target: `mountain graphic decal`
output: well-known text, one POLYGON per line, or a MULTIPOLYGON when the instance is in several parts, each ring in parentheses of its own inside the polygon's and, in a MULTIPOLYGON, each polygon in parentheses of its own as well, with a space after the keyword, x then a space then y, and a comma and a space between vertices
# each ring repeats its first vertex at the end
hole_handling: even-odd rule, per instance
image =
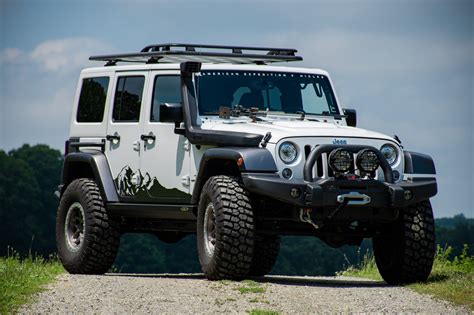
POLYGON ((128 197, 136 197, 141 200, 154 199, 164 199, 179 200, 183 202, 186 202, 190 200, 191 195, 175 188, 169 189, 161 185, 156 177, 151 177, 148 173, 142 174, 139 169, 135 172, 128 166, 124 166, 114 181, 118 192, 121 196, 128 197), (134 184, 132 178, 136 177, 136 184, 134 184))

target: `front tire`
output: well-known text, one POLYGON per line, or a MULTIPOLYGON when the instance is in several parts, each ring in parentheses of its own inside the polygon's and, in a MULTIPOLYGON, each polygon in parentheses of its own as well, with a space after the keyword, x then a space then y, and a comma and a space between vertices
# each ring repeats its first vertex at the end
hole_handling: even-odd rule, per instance
POLYGON ((395 285, 426 281, 431 271, 435 254, 435 229, 432 208, 428 200, 407 207, 400 210, 399 218, 393 223, 389 225, 384 233, 373 238, 373 246, 376 263, 382 278, 389 284, 395 285))
POLYGON ((110 217, 106 210, 98 187, 94 180, 86 178, 80 178, 71 182, 62 195, 58 209, 56 225, 56 238, 58 250, 58 255, 65 269, 72 274, 103 274, 111 267, 115 259, 118 249, 120 241, 119 223, 110 217))
POLYGON ((203 272, 208 280, 233 279, 241 279, 247 276, 250 270, 254 251, 254 216, 248 194, 238 178, 227 176, 214 176, 207 181, 202 190, 198 207, 197 230, 197 243, 199 258, 203 272))

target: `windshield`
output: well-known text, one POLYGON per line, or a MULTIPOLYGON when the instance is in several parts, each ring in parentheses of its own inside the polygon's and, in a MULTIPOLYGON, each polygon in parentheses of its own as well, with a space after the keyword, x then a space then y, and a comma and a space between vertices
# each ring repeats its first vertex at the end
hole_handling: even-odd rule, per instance
POLYGON ((307 114, 322 115, 338 115, 339 111, 328 78, 322 75, 294 73, 247 71, 233 71, 205 70, 196 75, 196 84, 198 95, 199 115, 218 115, 220 107, 229 107, 233 109, 239 105, 248 108, 255 108, 266 111, 295 114, 303 112, 307 114))

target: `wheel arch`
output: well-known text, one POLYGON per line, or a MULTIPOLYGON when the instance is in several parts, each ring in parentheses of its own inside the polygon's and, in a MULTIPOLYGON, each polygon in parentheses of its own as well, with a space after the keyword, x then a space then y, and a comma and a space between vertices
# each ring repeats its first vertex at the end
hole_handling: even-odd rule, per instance
POLYGON ((202 188, 210 177, 218 175, 240 176, 241 174, 246 172, 269 173, 274 173, 278 171, 272 155, 268 149, 263 148, 222 147, 224 148, 212 148, 207 150, 204 154, 201 160, 192 195, 192 204, 198 204, 202 188))
POLYGON ((103 199, 107 202, 118 202, 119 199, 110 169, 106 157, 102 152, 96 151, 91 151, 87 152, 74 152, 67 155, 64 160, 61 178, 62 188, 60 192, 62 194, 66 187, 74 180, 78 178, 90 178, 95 180, 101 193, 103 199))

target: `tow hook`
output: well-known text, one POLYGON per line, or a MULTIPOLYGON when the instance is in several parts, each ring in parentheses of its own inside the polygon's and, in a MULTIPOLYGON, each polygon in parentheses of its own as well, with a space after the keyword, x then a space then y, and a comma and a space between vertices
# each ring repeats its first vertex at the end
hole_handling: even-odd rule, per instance
POLYGON ((300 211, 300 219, 302 222, 311 224, 316 230, 318 230, 323 226, 320 224, 313 222, 310 215, 312 210, 311 208, 301 208, 300 211))

